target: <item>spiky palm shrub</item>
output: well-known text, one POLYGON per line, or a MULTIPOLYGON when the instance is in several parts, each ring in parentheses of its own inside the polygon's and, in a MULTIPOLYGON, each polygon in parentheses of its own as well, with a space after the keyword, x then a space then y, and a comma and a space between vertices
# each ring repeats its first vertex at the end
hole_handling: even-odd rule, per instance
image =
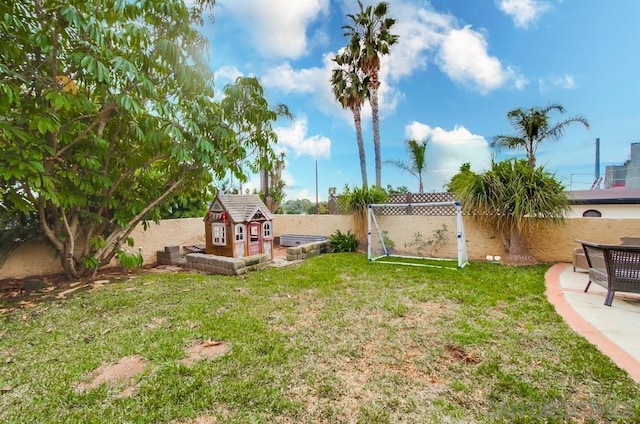
POLYGON ((450 184, 457 197, 461 201, 465 211, 472 219, 493 229, 499 233, 504 246, 506 263, 519 264, 533 264, 537 262, 530 252, 526 237, 542 223, 561 223, 570 209, 563 186, 557 181, 554 175, 548 172, 542 167, 532 168, 526 160, 510 160, 491 164, 492 168, 483 174, 476 174, 466 169, 464 178, 459 178, 456 184, 450 184))
POLYGON ((370 188, 364 187, 360 188, 356 187, 352 189, 348 186, 345 186, 345 190, 342 195, 338 197, 340 205, 343 210, 351 211, 353 213, 354 225, 354 233, 358 241, 360 246, 366 246, 367 220, 367 206, 370 204, 387 202, 388 196, 386 191, 380 187, 374 185, 370 188))

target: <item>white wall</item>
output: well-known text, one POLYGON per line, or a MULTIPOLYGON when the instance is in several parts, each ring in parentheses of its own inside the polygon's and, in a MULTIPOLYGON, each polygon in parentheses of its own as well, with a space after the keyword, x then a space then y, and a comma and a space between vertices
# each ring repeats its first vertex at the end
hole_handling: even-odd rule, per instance
POLYGON ((602 205, 571 205, 572 212, 567 218, 579 218, 583 217, 583 213, 588 210, 597 210, 602 214, 602 218, 640 218, 640 205, 635 205, 623 204, 619 205, 611 204, 604 204, 602 205))

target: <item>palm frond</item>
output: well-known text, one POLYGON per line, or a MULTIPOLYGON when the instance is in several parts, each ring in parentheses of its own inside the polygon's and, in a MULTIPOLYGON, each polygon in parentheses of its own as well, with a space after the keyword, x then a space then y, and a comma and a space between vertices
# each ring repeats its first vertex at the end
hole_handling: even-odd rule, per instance
POLYGON ((526 143, 526 140, 520 137, 514 136, 499 135, 494 137, 491 146, 493 147, 514 149, 523 148, 526 143))
POLYGON ((395 159, 389 159, 382 162, 385 164, 391 165, 404 172, 410 173, 412 175, 416 177, 418 177, 418 175, 413 167, 402 161, 395 159))
POLYGON ((547 139, 552 140, 557 140, 561 138, 569 125, 576 123, 582 123, 588 130, 589 126, 588 120, 581 116, 576 116, 562 121, 552 126, 549 121, 549 113, 554 110, 563 113, 565 109, 559 104, 553 103, 543 107, 532 107, 527 110, 520 108, 513 109, 506 114, 516 134, 511 136, 503 135, 498 135, 493 138, 492 147, 504 147, 512 149, 524 148, 526 152, 528 162, 530 167, 535 167, 535 154, 540 143, 547 139))
POLYGON ((564 134, 567 127, 574 123, 579 123, 584 124, 585 128, 589 129, 589 124, 585 117, 580 116, 576 116, 567 119, 558 123, 552 128, 548 129, 544 135, 543 133, 543 138, 554 140, 560 139, 564 134))

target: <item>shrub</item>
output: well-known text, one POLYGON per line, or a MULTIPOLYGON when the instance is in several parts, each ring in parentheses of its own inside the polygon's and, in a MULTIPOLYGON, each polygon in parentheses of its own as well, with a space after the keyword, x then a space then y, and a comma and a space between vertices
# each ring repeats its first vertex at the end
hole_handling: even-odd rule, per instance
POLYGON ((331 244, 332 252, 356 252, 359 243, 354 234, 349 230, 345 233, 342 233, 339 229, 329 237, 331 244))

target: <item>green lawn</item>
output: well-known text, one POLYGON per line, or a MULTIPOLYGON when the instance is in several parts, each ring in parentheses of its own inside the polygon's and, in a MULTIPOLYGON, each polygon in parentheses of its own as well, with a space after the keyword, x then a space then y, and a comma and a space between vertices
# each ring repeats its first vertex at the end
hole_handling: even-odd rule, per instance
POLYGON ((0 305, 0 419, 2 423, 202 423, 227 422, 426 423, 605 422, 640 422, 640 387, 588 342, 573 333, 555 312, 544 296, 544 266, 520 268, 477 262, 458 270, 369 263, 363 254, 330 254, 306 260, 300 265, 262 271, 239 277, 208 276, 193 274, 148 274, 66 294, 65 298, 56 298, 54 293, 30 306, 6 311, 17 304, 6 301, 0 305), (73 389, 98 367, 135 354, 149 362, 132 395, 124 397, 121 386, 102 385, 82 393, 73 389), (230 349, 224 356, 187 365, 180 362, 191 343, 210 340, 227 342, 230 349))
POLYGON ((391 256, 383 256, 372 261, 381 264, 389 264, 393 265, 398 264, 404 264, 408 266, 415 266, 430 267, 454 269, 458 269, 458 264, 457 260, 424 258, 391 256))

